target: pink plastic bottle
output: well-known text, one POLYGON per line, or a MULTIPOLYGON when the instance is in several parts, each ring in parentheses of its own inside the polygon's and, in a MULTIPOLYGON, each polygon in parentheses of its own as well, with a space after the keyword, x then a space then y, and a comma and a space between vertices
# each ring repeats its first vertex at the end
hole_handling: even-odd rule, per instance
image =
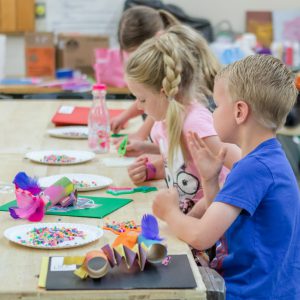
POLYGON ((96 153, 105 153, 109 152, 109 148, 110 142, 109 143, 110 131, 110 126, 109 113, 105 103, 106 97, 106 85, 102 84, 95 84, 93 87, 93 103, 89 113, 88 120, 88 127, 89 131, 88 136, 88 142, 90 149, 96 153))

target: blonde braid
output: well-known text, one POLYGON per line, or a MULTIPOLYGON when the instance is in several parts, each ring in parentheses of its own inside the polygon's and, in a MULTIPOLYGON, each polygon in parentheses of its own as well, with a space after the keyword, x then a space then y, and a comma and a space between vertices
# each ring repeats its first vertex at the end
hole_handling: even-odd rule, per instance
POLYGON ((172 168, 175 157, 176 152, 180 147, 182 150, 185 154, 185 147, 183 141, 182 133, 184 120, 185 116, 185 108, 180 99, 175 97, 178 96, 179 88, 181 83, 182 63, 178 52, 171 37, 169 37, 167 42, 161 39, 156 42, 156 46, 163 54, 164 67, 165 71, 165 76, 162 82, 162 86, 166 95, 170 101, 166 117, 167 130, 168 136, 168 163, 172 168))

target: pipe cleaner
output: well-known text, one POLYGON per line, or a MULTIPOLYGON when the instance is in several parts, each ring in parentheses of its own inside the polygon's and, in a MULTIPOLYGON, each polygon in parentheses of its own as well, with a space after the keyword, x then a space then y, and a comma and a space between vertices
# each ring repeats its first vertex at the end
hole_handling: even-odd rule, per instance
POLYGON ((116 187, 110 186, 106 191, 106 193, 117 196, 118 195, 128 194, 132 194, 140 192, 142 193, 146 193, 159 190, 155 187, 151 186, 144 186, 134 187, 116 187))

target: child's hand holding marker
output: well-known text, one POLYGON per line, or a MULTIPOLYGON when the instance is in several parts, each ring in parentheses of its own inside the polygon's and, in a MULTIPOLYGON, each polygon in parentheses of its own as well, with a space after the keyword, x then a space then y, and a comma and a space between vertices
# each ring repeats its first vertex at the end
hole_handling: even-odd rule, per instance
POLYGON ((117 144, 115 145, 117 146, 119 155, 129 157, 137 157, 147 152, 148 145, 153 146, 153 144, 145 142, 145 141, 136 140, 128 139, 128 137, 125 137, 117 144), (125 154, 120 154, 123 153, 125 154))

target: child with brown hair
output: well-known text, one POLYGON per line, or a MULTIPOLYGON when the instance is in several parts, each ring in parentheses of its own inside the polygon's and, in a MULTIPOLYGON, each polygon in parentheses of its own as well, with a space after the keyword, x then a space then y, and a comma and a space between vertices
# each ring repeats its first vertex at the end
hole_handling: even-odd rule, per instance
POLYGON ((205 142, 194 133, 189 136, 189 149, 200 175, 204 191, 204 198, 196 204, 188 215, 184 215, 178 208, 178 192, 172 189, 159 192, 153 204, 153 213, 167 223, 178 237, 197 249, 202 250, 207 249, 217 242, 217 255, 210 265, 218 270, 225 279, 226 287, 226 299, 300 299, 300 197, 297 182, 281 146, 276 138, 276 130, 284 124, 286 117, 296 100, 297 92, 292 74, 282 62, 271 56, 254 55, 246 58, 224 68, 215 78, 214 97, 217 107, 213 115, 215 128, 222 141, 238 145, 242 151, 242 159, 236 163, 227 177, 223 188, 219 189, 219 174, 222 168, 226 152, 221 150, 217 155, 208 148, 205 142))
MULTIPOLYGON (((163 10, 158 10, 145 6, 136 6, 125 11, 122 16, 119 23, 118 34, 119 45, 121 50, 130 53, 134 52, 144 41, 156 35, 164 30, 168 27, 180 23, 173 15, 163 10)), ((145 145, 139 142, 147 139, 154 122, 151 118, 147 117, 141 128, 135 133, 129 135, 129 143, 127 151, 127 155, 132 155, 136 156, 140 153, 144 153, 143 148, 145 145), (141 147, 140 152, 135 149, 141 147)), ((127 121, 132 118, 142 114, 142 112, 137 109, 137 105, 135 102, 130 108, 118 116, 111 119, 111 129, 114 133, 118 133, 127 121)), ((156 147, 153 148, 151 152, 155 153, 159 153, 159 149, 156 147)), ((120 139, 116 139, 116 143, 120 142, 120 139)))

